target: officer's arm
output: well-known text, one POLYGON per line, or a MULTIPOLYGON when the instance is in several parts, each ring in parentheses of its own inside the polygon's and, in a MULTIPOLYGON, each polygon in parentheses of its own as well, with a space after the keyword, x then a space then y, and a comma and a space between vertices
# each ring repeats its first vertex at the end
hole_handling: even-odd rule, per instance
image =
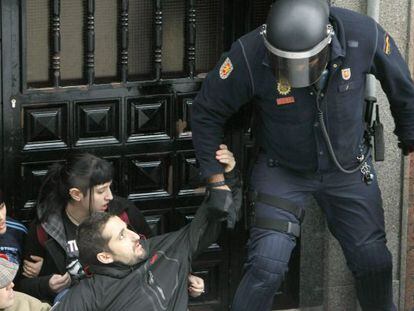
MULTIPOLYGON (((221 166, 215 159, 215 152, 223 141, 223 137, 224 133, 223 128, 226 121, 229 117, 239 110, 241 106, 249 101, 253 95, 251 75, 248 68, 241 46, 239 42, 235 42, 229 52, 224 54, 219 62, 216 66, 208 75, 204 81, 202 87, 194 101, 192 108, 192 128, 193 142, 203 177, 210 177, 216 174, 220 174, 224 171, 221 166)), ((218 176, 219 179, 223 177, 218 176)))
POLYGON ((378 25, 378 42, 371 69, 371 73, 373 73, 380 82, 383 89, 386 94, 390 104, 392 115, 395 121, 396 126, 394 132, 403 143, 414 143, 414 85, 407 65, 400 53, 394 41, 388 33, 386 33, 382 27, 378 25))

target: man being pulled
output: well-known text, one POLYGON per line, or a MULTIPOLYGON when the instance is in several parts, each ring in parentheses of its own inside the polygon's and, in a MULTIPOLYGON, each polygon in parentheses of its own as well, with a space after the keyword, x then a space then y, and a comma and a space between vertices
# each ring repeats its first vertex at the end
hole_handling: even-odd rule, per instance
POLYGON ((80 261, 92 276, 81 281, 68 292, 62 302, 56 305, 56 310, 121 310, 125 311, 130 310, 172 310, 176 311, 187 310, 188 300, 188 285, 187 278, 191 268, 191 262, 195 255, 207 247, 217 239, 222 223, 240 207, 241 199, 239 184, 233 173, 235 162, 232 154, 224 144, 216 154, 218 161, 223 164, 227 177, 226 181, 231 191, 222 188, 223 186, 212 185, 208 188, 206 196, 191 223, 177 231, 145 240, 136 233, 128 229, 126 225, 119 217, 105 213, 96 213, 86 220, 79 226, 77 240, 80 261))

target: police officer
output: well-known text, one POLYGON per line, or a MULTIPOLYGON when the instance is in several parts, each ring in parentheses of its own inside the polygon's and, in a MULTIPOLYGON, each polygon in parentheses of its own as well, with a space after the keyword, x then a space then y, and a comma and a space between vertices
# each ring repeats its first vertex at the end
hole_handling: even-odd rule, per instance
POLYGON ((364 117, 364 99, 365 75, 370 72, 379 80, 388 98, 395 123, 395 132, 405 153, 411 151, 414 144, 414 86, 407 67, 390 35, 371 18, 345 9, 331 7, 322 0, 278 0, 271 7, 265 25, 245 35, 236 41, 206 78, 193 106, 192 127, 194 144, 203 175, 212 183, 219 183, 223 180, 222 169, 216 162, 214 153, 221 141, 226 120, 247 102, 252 102, 257 112, 257 144, 260 150, 250 178, 251 195, 255 209, 250 235, 245 273, 234 298, 232 310, 270 310, 273 298, 287 271, 289 258, 299 235, 302 215, 312 195, 325 212, 329 228, 341 245, 349 267, 355 278, 357 296, 363 310, 395 310, 392 300, 392 258, 386 244, 381 196, 372 164, 364 117))

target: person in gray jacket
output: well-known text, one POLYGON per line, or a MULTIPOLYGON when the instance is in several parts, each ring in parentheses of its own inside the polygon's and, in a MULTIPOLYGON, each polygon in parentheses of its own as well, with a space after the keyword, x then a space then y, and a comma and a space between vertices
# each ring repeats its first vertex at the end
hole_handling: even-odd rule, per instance
POLYGON ((226 181, 231 190, 223 189, 223 185, 210 185, 207 190, 205 198, 191 223, 177 231, 148 239, 144 239, 138 234, 128 229, 126 225, 119 217, 105 213, 95 213, 78 227, 77 243, 79 250, 79 259, 90 275, 72 288, 53 310, 113 310, 143 310, 147 311, 156 310, 172 310, 176 311, 187 310, 188 300, 188 287, 187 278, 191 268, 192 259, 200 252, 216 240, 223 222, 241 206, 241 195, 240 184, 232 171, 235 164, 233 156, 225 145, 221 145, 221 150, 217 151, 216 156, 217 160, 224 165, 227 177, 226 181))

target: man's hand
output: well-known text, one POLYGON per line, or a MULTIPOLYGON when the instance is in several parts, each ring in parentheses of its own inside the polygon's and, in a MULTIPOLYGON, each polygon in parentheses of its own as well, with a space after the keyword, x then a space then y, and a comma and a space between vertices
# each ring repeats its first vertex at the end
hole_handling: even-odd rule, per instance
POLYGON ((63 275, 53 274, 51 278, 49 280, 49 286, 52 291, 56 293, 58 293, 62 291, 64 289, 69 287, 71 283, 71 278, 68 272, 67 272, 63 275))
POLYGON ((227 146, 224 144, 219 145, 220 149, 216 151, 216 158, 224 167, 225 172, 227 173, 233 170, 235 166, 236 163, 232 152, 228 150, 227 146))
MULTIPOLYGON (((226 145, 222 144, 221 143, 220 148, 220 149, 216 151, 216 158, 224 167, 225 172, 227 173, 233 170, 235 166, 236 163, 232 152, 229 151, 226 145)), ((208 183, 215 183, 224 181, 225 179, 223 174, 217 174, 212 176, 208 179, 208 183)), ((218 186, 212 187, 219 189, 230 190, 230 188, 226 185, 222 185, 224 186, 218 186)))
POLYGON ((199 296, 203 293, 204 293, 204 280, 201 278, 191 274, 189 274, 188 279, 188 283, 189 287, 188 288, 189 294, 190 296, 195 298, 199 296))
POLYGON ((28 278, 33 278, 38 276, 41 270, 43 263, 43 258, 38 256, 32 255, 30 256, 31 260, 24 260, 23 269, 23 275, 28 278))

